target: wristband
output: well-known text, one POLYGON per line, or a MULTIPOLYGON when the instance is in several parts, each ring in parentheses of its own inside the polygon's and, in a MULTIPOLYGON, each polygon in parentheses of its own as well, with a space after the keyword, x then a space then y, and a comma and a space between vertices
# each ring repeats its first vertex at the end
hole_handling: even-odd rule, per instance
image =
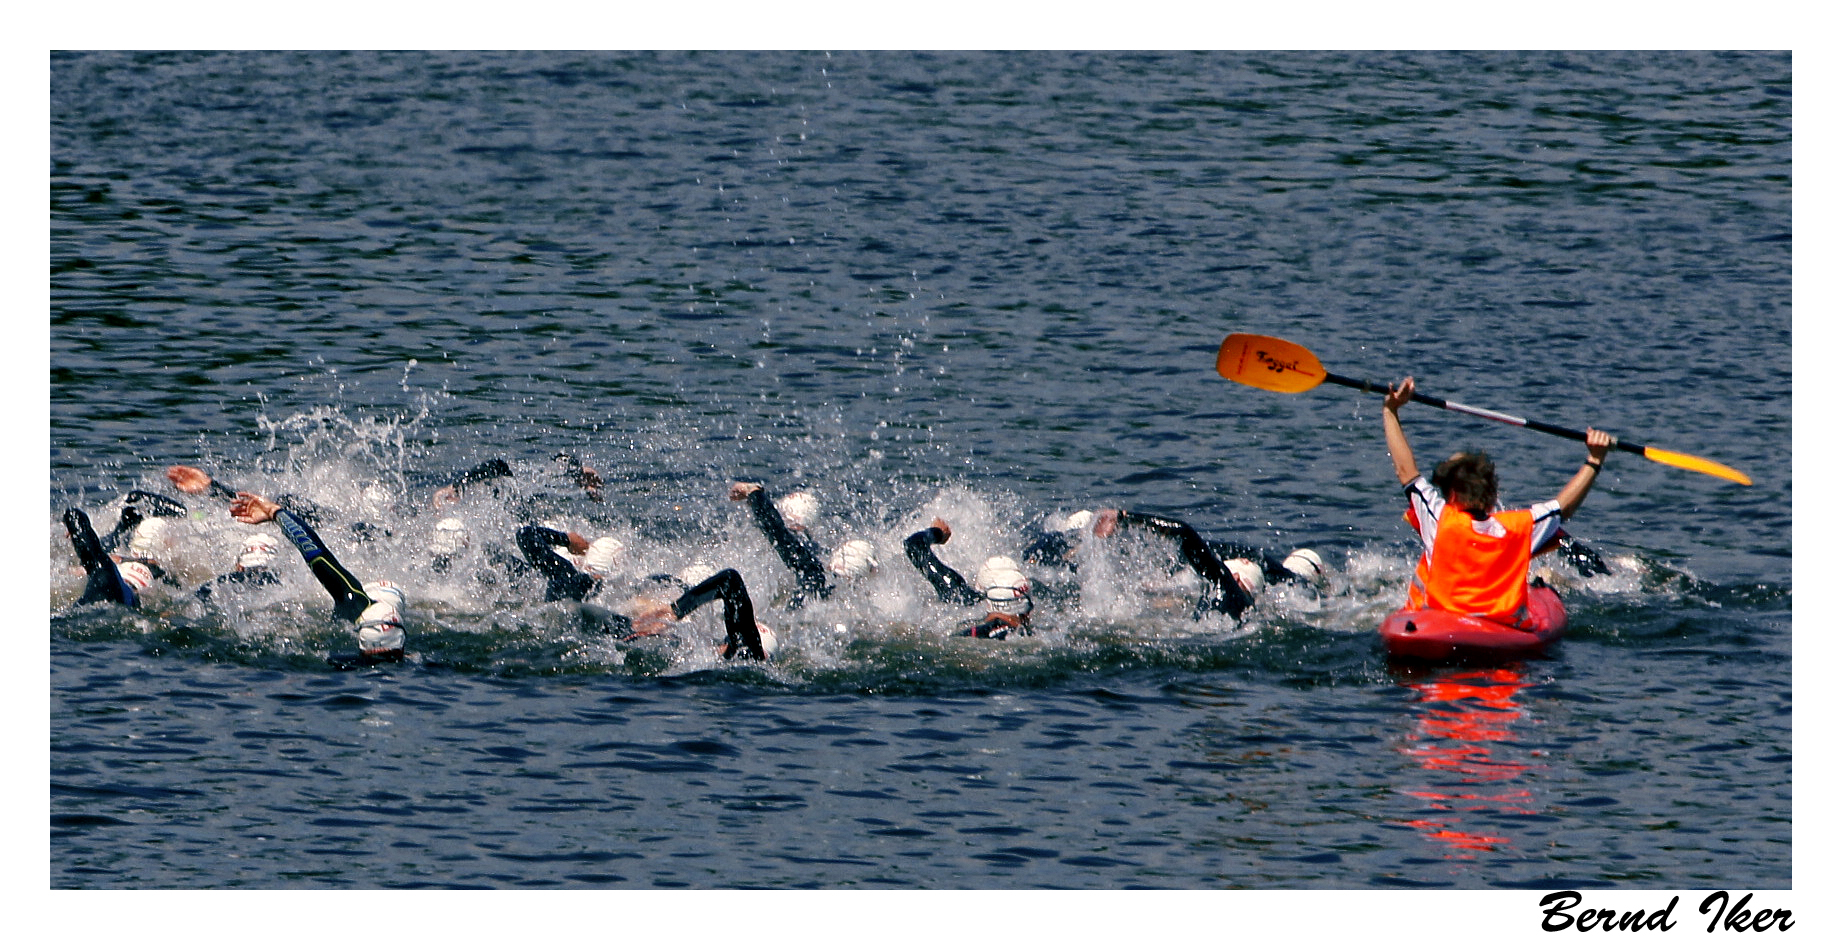
POLYGON ((1597 473, 1602 469, 1603 461, 1596 463, 1590 460, 1584 462, 1584 466, 1591 467, 1597 473))

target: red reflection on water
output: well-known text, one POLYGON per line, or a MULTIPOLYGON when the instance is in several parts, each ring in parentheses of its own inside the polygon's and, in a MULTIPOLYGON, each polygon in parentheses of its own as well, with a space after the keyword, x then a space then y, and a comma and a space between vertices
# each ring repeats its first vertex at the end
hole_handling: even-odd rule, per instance
POLYGON ((1401 751, 1426 770, 1450 781, 1449 789, 1438 779, 1428 779, 1433 788, 1401 789, 1401 793, 1427 801, 1430 817, 1407 821, 1447 850, 1446 858, 1471 859, 1479 852, 1497 851, 1510 845, 1508 837, 1468 830, 1465 814, 1480 811, 1530 810, 1535 795, 1525 788, 1506 789, 1500 786, 1521 776, 1530 766, 1494 752, 1492 744, 1516 741, 1513 726, 1527 714, 1515 700, 1516 693, 1530 684, 1517 667, 1505 667, 1434 675, 1407 682, 1424 706, 1401 751))

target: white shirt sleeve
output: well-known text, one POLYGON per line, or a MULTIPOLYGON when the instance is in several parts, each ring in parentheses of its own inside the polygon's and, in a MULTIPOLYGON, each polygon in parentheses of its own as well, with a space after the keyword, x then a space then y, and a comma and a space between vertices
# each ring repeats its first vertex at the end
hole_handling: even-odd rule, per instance
POLYGON ((1538 549, 1547 541, 1555 536, 1561 528, 1562 522, 1561 508, 1558 500, 1549 500, 1530 507, 1534 522, 1531 538, 1531 550, 1538 549))
POLYGON ((1416 476, 1405 488, 1421 539, 1423 553, 1430 557, 1437 534, 1438 520, 1446 503, 1442 493, 1422 476, 1416 476))

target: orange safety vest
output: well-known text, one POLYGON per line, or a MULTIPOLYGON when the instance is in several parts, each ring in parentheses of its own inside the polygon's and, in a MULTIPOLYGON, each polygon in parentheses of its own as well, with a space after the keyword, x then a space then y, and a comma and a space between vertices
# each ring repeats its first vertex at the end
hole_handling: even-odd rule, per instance
POLYGON ((1467 512, 1448 503, 1439 516, 1431 554, 1422 553, 1409 592, 1408 609, 1434 609, 1477 616, 1515 627, 1527 616, 1528 578, 1534 520, 1530 509, 1497 512, 1481 522, 1467 512))

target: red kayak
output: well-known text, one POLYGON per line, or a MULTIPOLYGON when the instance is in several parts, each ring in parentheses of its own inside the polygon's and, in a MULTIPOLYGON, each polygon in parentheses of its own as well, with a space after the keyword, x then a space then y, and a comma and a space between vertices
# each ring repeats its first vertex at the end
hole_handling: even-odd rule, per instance
POLYGON ((1379 630, 1384 646, 1390 656, 1432 661, 1463 660, 1499 660, 1539 655, 1565 631, 1566 612, 1557 593, 1545 584, 1530 587, 1528 629, 1519 629, 1468 615, 1435 610, 1399 611, 1384 620, 1379 630))

